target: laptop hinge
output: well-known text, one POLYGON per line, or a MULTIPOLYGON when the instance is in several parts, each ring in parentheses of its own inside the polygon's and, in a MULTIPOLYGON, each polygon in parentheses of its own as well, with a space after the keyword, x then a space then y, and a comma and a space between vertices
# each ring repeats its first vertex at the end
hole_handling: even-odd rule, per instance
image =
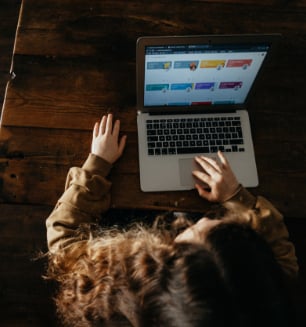
POLYGON ((211 113, 209 114, 229 113, 233 113, 237 112, 238 108, 237 109, 225 110, 217 110, 211 111, 213 110, 208 110, 202 109, 201 111, 195 110, 189 110, 188 112, 184 111, 183 112, 179 110, 163 111, 162 112, 158 111, 151 112, 147 112, 148 114, 153 116, 156 115, 173 115, 177 114, 181 115, 196 114, 202 115, 200 114, 206 114, 211 113))

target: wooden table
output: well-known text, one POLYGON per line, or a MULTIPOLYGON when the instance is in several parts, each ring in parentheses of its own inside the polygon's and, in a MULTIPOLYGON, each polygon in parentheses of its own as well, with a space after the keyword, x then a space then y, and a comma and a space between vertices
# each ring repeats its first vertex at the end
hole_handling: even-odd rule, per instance
POLYGON ((250 104, 250 115, 260 183, 259 187, 252 190, 254 194, 264 194, 288 217, 306 217, 306 146, 306 109, 304 104, 306 63, 306 30, 305 5, 302 0, 286 5, 281 0, 278 6, 275 1, 219 1, 156 1, 149 2, 139 1, 31 0, 23 0, 13 58, 11 80, 8 84, 2 114, 0 141, 0 201, 6 203, 54 205, 62 192, 66 175, 69 167, 81 164, 87 156, 91 139, 91 132, 94 122, 107 112, 111 112, 122 121, 122 131, 128 135, 128 143, 124 155, 112 171, 112 207, 117 208, 163 209, 204 211, 210 205, 197 196, 195 191, 181 192, 141 193, 139 182, 136 122, 135 69, 135 45, 137 37, 147 35, 246 33, 283 33, 283 39, 279 50, 267 67, 250 104))

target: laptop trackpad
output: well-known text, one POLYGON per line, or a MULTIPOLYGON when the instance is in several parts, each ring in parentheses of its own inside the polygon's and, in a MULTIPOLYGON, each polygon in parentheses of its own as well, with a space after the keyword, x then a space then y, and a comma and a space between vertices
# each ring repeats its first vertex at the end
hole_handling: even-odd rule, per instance
POLYGON ((195 180, 192 174, 192 172, 195 168, 196 166, 194 159, 195 158, 188 158, 184 159, 179 159, 179 168, 180 178, 180 182, 182 186, 190 186, 190 188, 194 188, 195 180))

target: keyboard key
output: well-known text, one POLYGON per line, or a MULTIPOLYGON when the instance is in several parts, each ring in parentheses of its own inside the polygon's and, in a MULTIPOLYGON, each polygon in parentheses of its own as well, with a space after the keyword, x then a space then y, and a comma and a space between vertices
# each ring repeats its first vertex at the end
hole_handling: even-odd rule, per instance
POLYGON ((147 139, 148 142, 154 142, 158 141, 158 137, 156 136, 148 136, 147 139))
POLYGON ((243 144, 243 140, 241 139, 233 139, 229 140, 229 143, 232 145, 238 145, 243 144))
POLYGON ((151 119, 146 122, 147 132, 148 155, 166 155, 204 153, 216 152, 219 150, 223 152, 245 152, 243 138, 240 117, 233 117, 198 118, 164 119, 151 119))
POLYGON ((209 153, 209 147, 190 147, 186 148, 182 147, 177 149, 177 154, 184 154, 201 153, 209 153))

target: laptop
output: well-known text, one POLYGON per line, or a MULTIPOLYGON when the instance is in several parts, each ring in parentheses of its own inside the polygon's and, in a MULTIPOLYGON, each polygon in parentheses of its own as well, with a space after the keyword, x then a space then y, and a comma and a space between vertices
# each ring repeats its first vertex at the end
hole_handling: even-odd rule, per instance
POLYGON ((258 187, 258 176, 255 158, 247 105, 252 90, 262 68, 281 35, 226 35, 141 37, 136 42, 137 117, 140 181, 141 190, 147 192, 189 190, 194 188, 195 182, 192 172, 195 168, 194 156, 201 155, 217 158, 217 151, 224 152, 239 182, 245 187, 258 187))

